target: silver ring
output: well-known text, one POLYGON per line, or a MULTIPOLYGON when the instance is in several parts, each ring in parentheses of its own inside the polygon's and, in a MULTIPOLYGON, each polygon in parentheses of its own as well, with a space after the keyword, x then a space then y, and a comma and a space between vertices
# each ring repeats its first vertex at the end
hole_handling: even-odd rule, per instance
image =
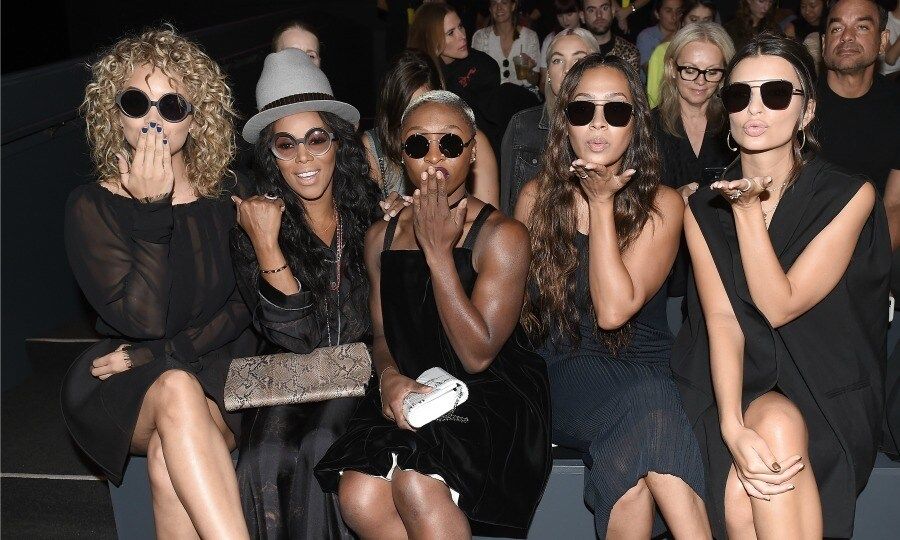
POLYGON ((264 198, 274 201, 274 200, 278 200, 278 196, 270 193, 267 193, 263 195, 264 198))
POLYGON ((738 190, 740 194, 742 194, 748 192, 752 187, 752 181, 749 179, 745 179, 748 183, 748 184, 747 188, 738 190))
POLYGON ((583 173, 578 175, 580 179, 586 179, 590 176, 586 173, 583 173))

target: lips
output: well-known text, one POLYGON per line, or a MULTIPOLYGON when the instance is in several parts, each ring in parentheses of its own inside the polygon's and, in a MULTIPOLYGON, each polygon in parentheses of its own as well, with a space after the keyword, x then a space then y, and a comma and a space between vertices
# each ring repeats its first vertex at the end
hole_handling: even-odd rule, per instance
POLYGON ((321 169, 315 169, 315 170, 296 172, 295 175, 298 179, 301 185, 311 185, 315 184, 319 173, 321 169))
POLYGON ((766 132, 768 128, 768 125, 760 121, 749 121, 743 125, 743 129, 744 133, 751 137, 756 137, 760 136, 766 132))
POLYGON ((610 144, 606 139, 600 138, 594 138, 587 141, 587 145, 590 150, 594 152, 602 152, 609 148, 610 144))
POLYGON ((450 174, 448 170, 446 168, 442 167, 438 166, 440 167, 435 167, 435 173, 440 172, 442 173, 445 180, 449 179, 450 178, 450 174))
POLYGON ((845 56, 846 55, 851 55, 860 54, 862 51, 857 47, 847 46, 838 47, 835 51, 837 55, 845 56))

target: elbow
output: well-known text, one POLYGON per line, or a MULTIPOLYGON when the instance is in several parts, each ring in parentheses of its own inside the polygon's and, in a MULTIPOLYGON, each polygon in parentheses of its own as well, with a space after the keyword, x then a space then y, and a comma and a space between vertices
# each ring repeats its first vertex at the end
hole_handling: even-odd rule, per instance
POLYGON ((763 312, 768 322, 773 329, 778 328, 794 320, 797 316, 787 313, 773 313, 763 312))
POLYGON ((481 373, 488 369, 494 358, 490 357, 488 358, 467 358, 465 359, 461 358, 461 363, 467 374, 473 375, 481 373))
POLYGON ((617 308, 605 307, 595 309, 595 314, 597 319, 597 323, 600 328, 605 331, 613 331, 618 329, 625 325, 633 316, 634 312, 630 310, 617 308))
POLYGON ((166 337, 166 328, 165 321, 147 320, 136 320, 131 322, 132 332, 122 332, 137 339, 148 340, 158 340, 166 337))

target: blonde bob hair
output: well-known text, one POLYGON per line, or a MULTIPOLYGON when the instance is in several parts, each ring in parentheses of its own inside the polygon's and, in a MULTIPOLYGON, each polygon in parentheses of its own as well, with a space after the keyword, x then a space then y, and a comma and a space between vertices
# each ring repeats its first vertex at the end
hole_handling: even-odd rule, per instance
MULTIPOLYGON (((679 94, 676 81, 679 75, 676 69, 676 59, 687 45, 694 42, 706 42, 715 45, 723 54, 723 69, 728 65, 735 53, 733 41, 722 26, 713 22, 699 22, 686 25, 673 36, 664 56, 664 66, 665 72, 660 85, 659 113, 664 130, 676 137, 680 136, 678 125, 681 115, 679 94)), ((710 99, 706 113, 708 130, 716 132, 724 126, 726 118, 721 101, 717 92, 710 99)), ((727 73, 716 85, 718 92, 727 77, 727 73)))
POLYGON ((233 121, 235 117, 232 95, 225 76, 217 64, 195 44, 176 33, 172 26, 148 29, 136 37, 127 37, 117 42, 91 66, 92 78, 86 88, 85 97, 80 109, 86 121, 86 136, 91 148, 91 157, 100 180, 120 180, 117 153, 121 153, 130 161, 134 152, 125 139, 116 98, 137 66, 150 65, 166 74, 173 85, 177 82, 180 91, 193 106, 193 114, 186 120, 192 123, 183 149, 188 180, 202 197, 215 197, 219 195, 221 181, 226 174, 232 174, 228 167, 235 154, 235 139, 233 121))
POLYGON ((587 50, 588 54, 599 51, 599 45, 595 36, 589 31, 584 28, 579 27, 575 28, 565 29, 557 33, 551 41, 546 54, 545 63, 548 73, 544 85, 545 106, 548 113, 552 113, 556 103, 556 96, 552 93, 551 80, 549 74, 549 67, 551 58, 556 49, 556 46, 561 39, 570 36, 574 36, 580 38, 583 42, 587 50))

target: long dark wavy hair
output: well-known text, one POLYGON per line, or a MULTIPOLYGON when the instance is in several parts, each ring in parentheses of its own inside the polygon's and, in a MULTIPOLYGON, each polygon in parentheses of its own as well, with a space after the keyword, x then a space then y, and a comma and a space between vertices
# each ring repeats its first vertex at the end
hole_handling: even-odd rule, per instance
MULTIPOLYGON (((352 285, 349 301, 342 305, 342 317, 346 322, 346 334, 357 336, 365 334, 370 326, 368 303, 368 282, 364 261, 364 238, 367 230, 378 217, 378 188, 368 177, 369 168, 364 149, 353 125, 332 113, 318 112, 327 129, 335 134, 336 155, 332 183, 332 191, 342 224, 344 239, 344 252, 342 266, 342 281, 352 285)), ((254 172, 254 186, 256 194, 272 193, 281 196, 286 206, 279 235, 279 244, 293 274, 302 284, 303 289, 312 293, 317 320, 325 321, 325 295, 330 284, 334 258, 333 252, 324 246, 310 227, 302 200, 286 183, 269 148, 273 127, 271 123, 262 132, 254 147, 256 168, 254 172)), ((260 271, 255 252, 248 236, 240 227, 234 227, 231 240, 234 263, 237 272, 253 289, 257 290, 260 271)))
MULTIPOLYGON (((605 67, 620 71, 627 79, 634 109, 631 140, 622 159, 621 170, 633 169, 637 171, 630 180, 614 197, 614 213, 616 230, 620 252, 626 250, 639 234, 653 213, 658 212, 654 202, 660 182, 660 157, 654 140, 649 107, 639 75, 629 63, 615 56, 604 57, 601 53, 592 53, 575 64, 564 79, 558 96, 559 102, 552 115, 547 148, 543 155, 536 181, 535 201, 528 224, 531 232, 532 259, 522 321, 525 328, 536 343, 568 337, 578 343, 579 304, 586 302, 591 306, 591 299, 576 300, 576 273, 579 263, 578 251, 575 244, 577 214, 576 209, 576 195, 581 189, 578 180, 569 168, 576 157, 569 140, 565 109, 575 96, 577 87, 585 73, 593 69, 605 67)), ((629 335, 628 326, 612 331, 601 330, 594 320, 594 326, 604 344, 614 353, 627 344, 629 335)))

